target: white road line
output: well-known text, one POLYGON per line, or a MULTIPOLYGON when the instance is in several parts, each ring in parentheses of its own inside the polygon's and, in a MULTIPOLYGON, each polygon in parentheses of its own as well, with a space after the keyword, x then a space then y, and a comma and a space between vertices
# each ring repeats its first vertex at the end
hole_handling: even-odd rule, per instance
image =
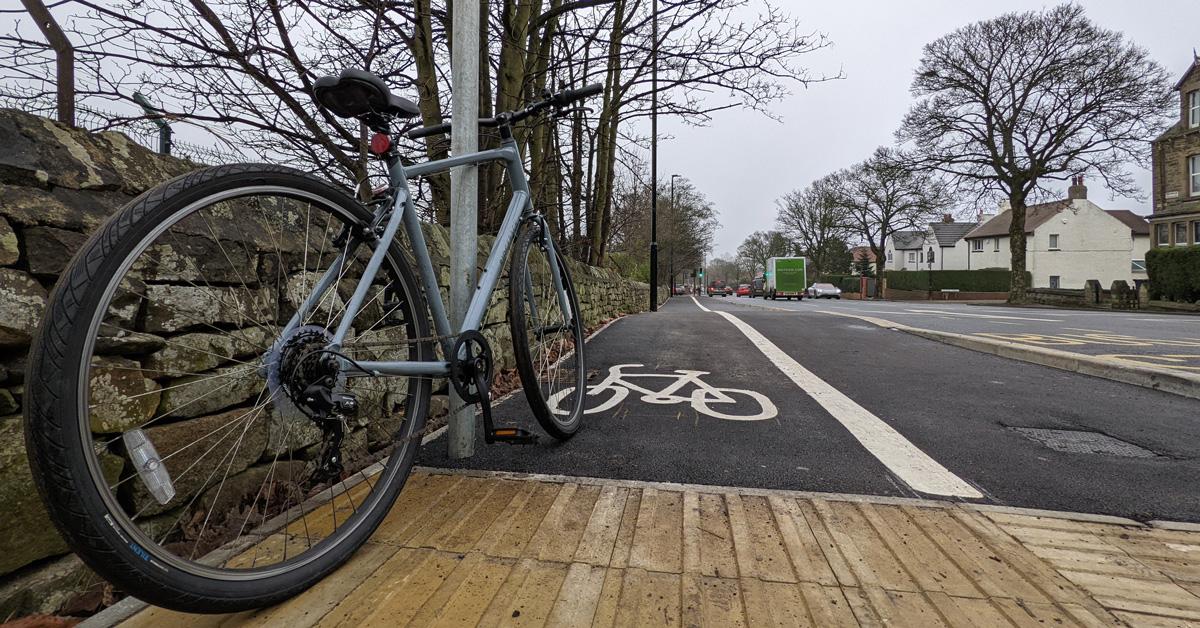
POLYGON ((696 305, 702 310, 706 312, 710 312, 713 311, 709 309, 699 303, 695 296, 691 296, 691 298, 696 305))
MULTIPOLYGON (((735 316, 726 312, 716 312, 734 325, 778 368, 836 419, 873 455, 912 489, 927 494, 966 498, 983 498, 979 491, 935 461, 889 425, 801 365, 755 329, 735 316)), ((711 312, 697 301, 697 306, 711 312)))
POLYGON ((1062 320, 1054 319, 1034 318, 999 315, 966 313, 962 312, 953 312, 942 310, 918 309, 911 309, 907 312, 927 314, 936 314, 972 318, 995 319, 1047 322, 1063 322, 1062 320))

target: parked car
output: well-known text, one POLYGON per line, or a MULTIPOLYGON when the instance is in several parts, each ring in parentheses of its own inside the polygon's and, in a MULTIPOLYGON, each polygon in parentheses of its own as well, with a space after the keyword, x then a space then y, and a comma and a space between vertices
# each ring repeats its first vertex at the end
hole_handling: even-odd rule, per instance
POLYGON ((687 290, 683 284, 675 284, 673 295, 683 295, 687 294, 687 290))
POLYGON ((762 297, 765 295, 764 288, 765 279, 762 275, 753 279, 751 294, 751 298, 762 297))
POLYGON ((735 293, 738 298, 744 296, 748 297, 752 296, 752 286, 749 284, 740 284, 737 288, 735 293))
POLYGON ((708 284, 707 292, 707 296, 711 297, 714 296, 727 296, 729 288, 722 281, 715 281, 708 284))
POLYGON ((825 298, 840 299, 841 295, 841 289, 829 283, 813 283, 806 291, 806 295, 810 298, 825 298))

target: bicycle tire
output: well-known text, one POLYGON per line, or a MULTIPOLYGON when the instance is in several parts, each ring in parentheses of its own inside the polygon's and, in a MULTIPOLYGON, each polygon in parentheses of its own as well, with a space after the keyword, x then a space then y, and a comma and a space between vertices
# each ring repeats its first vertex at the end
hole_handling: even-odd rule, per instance
POLYGON ((556 256, 565 292, 573 315, 569 321, 564 321, 552 283, 545 248, 554 244, 544 241, 542 226, 539 222, 529 220, 519 236, 510 261, 509 284, 509 315, 516 365, 528 403, 535 418, 547 433, 561 442, 571 438, 582 426, 586 380, 582 318, 577 297, 568 268, 561 254, 556 256), (557 350, 547 346, 547 356, 534 356, 530 346, 531 333, 526 307, 530 299, 540 303, 539 307, 550 312, 559 311, 558 323, 569 330, 572 355, 568 355, 561 340, 557 350), (554 396, 559 370, 563 364, 570 370, 568 386, 573 386, 575 392, 565 413, 553 412, 546 400, 554 396), (530 292, 534 273, 539 275, 541 282, 530 292), (549 375, 550 382, 543 389, 543 383, 547 378, 546 369, 554 369, 549 375), (536 255, 531 266, 530 254, 536 255))
MULTIPOLYGON (((285 167, 260 164, 240 164, 201 169, 172 179, 140 195, 105 222, 74 257, 51 294, 45 314, 32 342, 25 413, 25 434, 33 476, 54 525, 87 566, 122 590, 150 603, 175 610, 200 613, 227 613, 275 604, 308 588, 349 559, 382 521, 408 477, 429 407, 430 380, 417 380, 402 402, 407 419, 384 446, 390 452, 361 510, 357 506, 344 525, 310 546, 314 555, 302 561, 296 556, 271 569, 245 569, 221 578, 205 570, 199 560, 193 570, 175 564, 156 547, 144 547, 147 537, 122 511, 107 485, 107 494, 98 482, 86 403, 91 345, 104 313, 105 290, 111 292, 123 265, 132 269, 132 254, 154 231, 196 200, 236 186, 268 186, 318 199, 364 226, 372 218, 368 210, 340 189, 301 172, 285 167)), ((424 296, 400 248, 393 242, 386 259, 407 300, 414 339, 409 350, 423 359, 434 359, 429 337, 428 313, 424 296)))

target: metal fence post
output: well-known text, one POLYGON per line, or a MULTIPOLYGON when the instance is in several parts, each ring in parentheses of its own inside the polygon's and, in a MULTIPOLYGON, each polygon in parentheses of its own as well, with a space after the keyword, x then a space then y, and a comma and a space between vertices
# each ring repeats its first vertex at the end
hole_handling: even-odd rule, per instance
POLYGON ((57 108, 59 122, 75 126, 73 46, 47 8, 42 0, 22 0, 22 3, 41 31, 56 54, 56 74, 57 108))
POLYGON ((158 153, 166 155, 171 155, 172 137, 172 130, 169 124, 163 119, 162 112, 153 106, 142 94, 135 92, 133 98, 143 109, 150 116, 150 120, 159 128, 159 146, 158 153))
MULTIPOLYGON (((451 68, 453 93, 451 151, 454 156, 475 152, 478 148, 480 2, 454 2, 452 20, 452 51, 451 68)), ((455 331, 460 329, 476 283, 478 195, 478 172, 474 165, 455 167, 451 172, 450 251, 450 317, 455 331)), ((450 385, 447 448, 450 459, 468 458, 474 454, 475 420, 474 405, 463 402, 450 385)))

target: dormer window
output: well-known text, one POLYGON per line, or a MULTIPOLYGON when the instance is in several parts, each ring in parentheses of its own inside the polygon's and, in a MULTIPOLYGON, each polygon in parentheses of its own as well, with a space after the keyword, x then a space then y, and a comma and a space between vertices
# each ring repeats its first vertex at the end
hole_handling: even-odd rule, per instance
POLYGON ((1188 95, 1188 113, 1189 127, 1192 128, 1200 127, 1200 90, 1193 90, 1188 95))

